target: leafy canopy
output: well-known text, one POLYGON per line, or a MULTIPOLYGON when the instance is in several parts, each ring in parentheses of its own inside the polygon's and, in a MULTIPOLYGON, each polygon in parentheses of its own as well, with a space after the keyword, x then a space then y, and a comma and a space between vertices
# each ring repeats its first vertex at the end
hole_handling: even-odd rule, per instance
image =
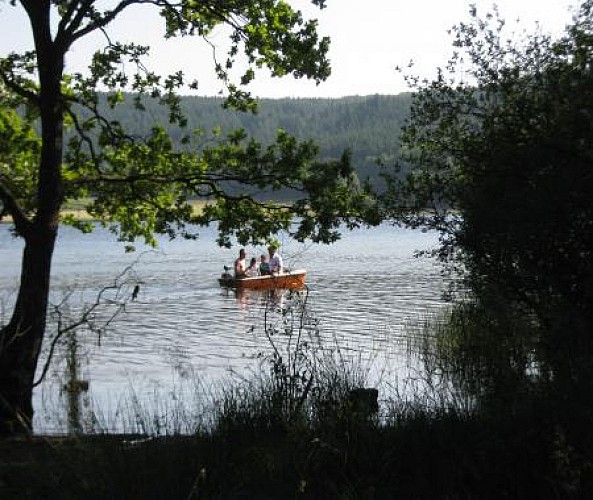
MULTIPOLYGON (((75 200, 87 200, 87 213, 117 232, 122 240, 132 241, 139 237, 154 245, 154 233, 196 238, 196 226, 219 222, 219 244, 230 245, 234 236, 241 244, 263 242, 271 233, 286 230, 299 239, 329 242, 336 239, 341 222, 353 227, 364 222, 378 222, 370 188, 358 184, 347 153, 341 160, 322 164, 316 161, 317 148, 311 141, 299 142, 280 130, 272 144, 264 145, 250 139, 240 130, 221 137, 216 131, 188 130, 178 92, 197 87, 180 71, 170 75, 159 75, 146 68, 149 47, 110 39, 109 28, 122 12, 135 8, 157 8, 164 21, 164 37, 191 37, 211 43, 208 37, 222 24, 229 29, 230 44, 223 62, 215 56, 213 68, 227 92, 225 105, 255 112, 257 104, 244 86, 253 80, 256 68, 267 67, 274 76, 290 75, 322 82, 331 73, 327 55, 330 40, 318 37, 316 20, 304 20, 302 14, 283 1, 267 0, 220 2, 216 0, 123 0, 112 2, 94 0, 10 1, 15 8, 19 3, 30 17, 37 50, 20 54, 12 53, 0 58, 0 80, 2 84, 1 133, 7 137, 0 151, 0 183, 1 215, 12 215, 17 233, 23 235, 39 211, 47 168, 40 156, 40 147, 53 147, 62 158, 59 173, 58 205, 75 200), (155 99, 168 108, 169 124, 157 123, 141 136, 131 136, 118 120, 106 118, 105 109, 120 106, 131 94, 135 108, 142 110, 147 99, 155 99), (64 57, 77 41, 93 32, 105 33, 105 46, 95 51, 86 73, 62 74, 64 57), (62 120, 66 128, 63 153, 60 139, 49 144, 46 131, 62 120), (248 64, 238 82, 233 82, 229 74, 243 52, 248 64), (300 200, 286 204, 270 201, 288 190, 300 200), (192 200, 206 200, 205 209, 195 211, 192 200), (41 138, 35 136, 35 118, 41 117, 41 138), (180 147, 170 138, 172 131, 183 136, 180 147), (8 105, 9 101, 19 105, 19 115, 8 105), (42 111, 58 111, 48 120, 42 111)), ((69 215, 62 220, 85 231, 93 229, 89 223, 69 215)), ((321 8, 324 0, 313 0, 321 8)))
POLYGON ((587 0, 563 36, 557 40, 539 32, 521 39, 505 36, 505 24, 495 12, 482 18, 473 8, 469 22, 460 24, 453 31, 456 51, 449 64, 431 83, 410 79, 416 88, 410 121, 403 134, 404 161, 413 168, 403 183, 392 177, 389 193, 384 199, 388 212, 409 223, 439 229, 444 237, 440 255, 451 263, 459 263, 466 272, 467 284, 479 297, 494 293, 534 314, 541 323, 548 326, 569 319, 571 335, 587 331, 592 326, 593 296, 593 80, 592 65, 593 43, 592 2, 587 0))

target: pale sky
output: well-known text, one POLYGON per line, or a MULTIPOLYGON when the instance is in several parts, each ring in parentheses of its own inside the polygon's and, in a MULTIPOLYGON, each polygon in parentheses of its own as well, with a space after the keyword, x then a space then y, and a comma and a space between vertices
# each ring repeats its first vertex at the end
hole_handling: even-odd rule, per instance
MULTIPOLYGON (((332 67, 332 76, 318 86, 306 80, 259 78, 249 88, 255 95, 261 97, 339 97, 353 95, 396 94, 407 90, 402 78, 395 70, 396 65, 404 66, 411 60, 415 61, 416 71, 423 76, 432 76, 436 67, 444 65, 451 50, 451 39, 447 32, 455 23, 468 20, 469 4, 476 4, 480 12, 486 12, 496 3, 503 18, 511 25, 518 19, 528 31, 533 31, 537 20, 543 30, 558 33, 570 22, 577 0, 439 0, 327 0, 327 8, 321 11, 311 6, 309 0, 289 0, 291 4, 306 14, 319 20, 319 32, 331 38, 330 58, 332 67)), ((148 16, 143 8, 132 9, 110 29, 111 40, 128 41, 151 45, 152 57, 148 65, 153 70, 164 73, 181 70, 199 81, 198 95, 217 95, 221 86, 213 75, 211 50, 201 39, 165 40, 160 36, 162 24, 158 16, 148 16)), ((27 22, 17 8, 11 8, 5 0, 0 2, 0 54, 29 47, 31 42, 27 22)), ((82 71, 89 55, 103 40, 95 38, 80 41, 67 57, 68 71, 82 71)), ((226 40, 222 32, 212 38, 217 43, 226 40)))

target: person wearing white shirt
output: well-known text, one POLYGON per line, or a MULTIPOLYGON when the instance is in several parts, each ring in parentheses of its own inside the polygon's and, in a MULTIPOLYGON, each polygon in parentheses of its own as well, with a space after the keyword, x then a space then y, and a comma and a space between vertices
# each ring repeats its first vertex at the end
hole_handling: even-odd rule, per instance
POLYGON ((270 254, 269 267, 272 274, 277 274, 282 273, 283 269, 283 264, 281 255, 278 253, 278 249, 276 245, 270 245, 268 248, 269 256, 270 254))

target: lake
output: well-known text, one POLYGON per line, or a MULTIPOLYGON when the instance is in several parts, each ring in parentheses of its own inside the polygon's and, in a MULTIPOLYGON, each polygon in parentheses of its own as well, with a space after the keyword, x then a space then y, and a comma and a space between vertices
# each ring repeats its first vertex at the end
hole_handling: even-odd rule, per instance
MULTIPOLYGON (((222 381, 249 376, 273 349, 265 330, 278 332, 272 341, 283 343, 282 322, 287 320, 279 307, 306 302, 304 330, 308 340, 316 348, 339 354, 343 363, 356 363, 367 375, 368 385, 393 384, 404 375, 411 328, 434 316, 445 304, 441 296, 446 284, 438 264, 426 257, 415 258, 416 251, 434 248, 439 241, 436 233, 398 228, 385 224, 378 227, 345 232, 341 240, 330 246, 282 241, 281 253, 286 266, 308 269, 307 292, 294 297, 280 296, 272 304, 261 292, 239 295, 219 287, 217 280, 225 264, 231 266, 240 248, 222 249, 215 244, 215 230, 207 227, 196 241, 162 239, 156 251, 138 245, 135 253, 127 253, 111 232, 100 228, 86 236, 70 228, 62 228, 56 247, 52 275, 51 305, 59 307, 64 325, 70 315, 76 319, 82 307, 92 305, 101 289, 116 284, 124 286, 106 290, 103 297, 109 300, 93 316, 99 326, 115 309, 122 293, 128 293, 136 281, 141 285, 136 301, 125 303, 125 311, 99 333, 81 329, 77 334, 77 378, 90 382, 84 403, 112 418, 130 398, 144 402, 157 398, 160 405, 179 398, 186 384, 199 380, 201 386, 214 387, 222 381)), ((60 412, 61 390, 67 365, 65 348, 60 346, 44 381, 35 391, 36 431, 60 430, 65 418, 60 412)), ((0 321, 7 322, 20 273, 21 243, 11 237, 7 223, 0 225, 0 321)), ((43 355, 44 360, 56 328, 57 315, 52 316, 43 355)), ((265 249, 247 247, 248 257, 261 255, 265 249)))

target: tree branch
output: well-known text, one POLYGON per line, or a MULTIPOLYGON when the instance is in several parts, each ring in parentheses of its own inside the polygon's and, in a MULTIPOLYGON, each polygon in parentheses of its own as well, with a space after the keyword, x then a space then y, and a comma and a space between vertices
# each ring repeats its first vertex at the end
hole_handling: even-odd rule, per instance
POLYGON ((59 23, 55 39, 56 43, 62 46, 69 46, 74 41, 72 35, 80 26, 84 18, 90 11, 94 0, 85 0, 81 1, 72 1, 69 5, 67 11, 62 16, 59 23))
MULTIPOLYGON (((18 84, 14 76, 15 76, 13 70, 10 77, 3 67, 0 67, 0 79, 5 86, 11 91, 23 98, 32 103, 36 106, 39 106, 39 97, 36 93, 31 91, 27 89, 23 86, 18 84)), ((13 67, 11 64, 11 71, 13 67)))
POLYGON ((38 386, 44 379, 49 369, 57 344, 66 333, 74 331, 85 324, 91 331, 100 333, 109 326, 120 313, 124 312, 127 303, 136 299, 141 281, 134 275, 130 280, 129 275, 135 273, 134 268, 146 251, 131 264, 124 269, 115 279, 113 283, 102 288, 98 293, 94 303, 87 308, 83 310, 79 318, 70 321, 64 326, 64 314, 61 308, 71 296, 71 291, 59 304, 55 305, 53 313, 57 316, 57 332, 50 345, 48 356, 37 380, 33 383, 33 387, 38 386), (94 314, 101 307, 115 306, 115 310, 98 326, 95 321, 94 314), (105 299, 104 296, 109 292, 115 293, 115 297, 105 299), (133 283, 133 291, 124 296, 123 292, 128 290, 133 283))
MULTIPOLYGON (((161 7, 170 6, 170 2, 163 0, 122 0, 113 10, 107 11, 101 16, 97 16, 97 18, 84 27, 76 31, 71 32, 71 38, 70 45, 75 41, 98 29, 103 28, 113 21, 119 14, 132 5, 139 4, 150 4, 161 7)), ((88 14, 88 5, 86 11, 82 14, 88 14)), ((81 19, 78 23, 80 26, 81 19)), ((94 2, 90 2, 91 5, 94 2)))
POLYGON ((3 208, 0 214, 0 218, 7 213, 11 216, 16 227, 17 233, 24 236, 29 230, 32 223, 28 216, 23 210, 15 197, 4 181, 4 175, 0 173, 0 199, 3 204, 3 208))

